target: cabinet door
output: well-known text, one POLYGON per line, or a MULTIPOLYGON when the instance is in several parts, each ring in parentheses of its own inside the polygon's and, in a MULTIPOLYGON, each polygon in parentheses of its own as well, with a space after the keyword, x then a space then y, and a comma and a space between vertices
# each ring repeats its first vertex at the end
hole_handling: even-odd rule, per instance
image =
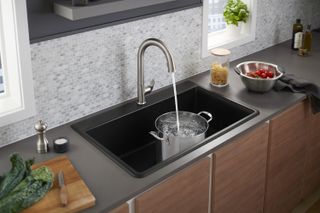
POLYGON ((229 144, 214 152, 213 184, 212 185, 212 212, 217 213, 259 213, 263 212, 263 207, 265 187, 266 166, 267 156, 268 132, 268 124, 266 123, 261 126, 242 136, 229 144))
POLYGON ((307 146, 304 175, 303 192, 303 198, 307 197, 320 187, 320 113, 313 115, 310 108, 310 124, 308 128, 310 132, 310 140, 306 141, 307 142, 307 146))
POLYGON ((304 164, 306 149, 306 144, 310 138, 310 134, 308 134, 308 103, 304 101, 297 104, 287 110, 274 118, 270 123, 270 134, 268 155, 267 180, 266 188, 265 211, 267 213, 289 213, 296 207, 301 200, 302 196, 302 187, 304 172, 304 164))
POLYGON ((136 213, 204 213, 208 213, 209 193, 210 158, 205 158, 176 174, 160 184, 136 198, 135 203, 136 213))
POLYGON ((124 203, 124 204, 110 211, 109 213, 129 213, 129 208, 127 203, 124 203))

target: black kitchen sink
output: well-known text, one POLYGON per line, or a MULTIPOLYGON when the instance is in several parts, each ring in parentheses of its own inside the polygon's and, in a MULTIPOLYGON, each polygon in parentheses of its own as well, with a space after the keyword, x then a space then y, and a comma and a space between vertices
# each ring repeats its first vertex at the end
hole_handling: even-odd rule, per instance
POLYGON ((74 129, 108 156, 119 165, 135 177, 143 177, 153 172, 169 163, 227 132, 252 118, 259 112, 246 106, 236 103, 210 91, 204 89, 189 81, 186 81, 177 85, 178 94, 179 110, 197 113, 201 111, 207 111, 211 113, 213 117, 206 135, 206 139, 164 160, 162 156, 161 142, 157 140, 149 134, 149 131, 155 130, 154 122, 158 116, 169 111, 174 111, 174 104, 173 91, 172 87, 167 87, 155 92, 147 97, 147 104, 143 106, 138 106, 135 99, 94 114, 83 119, 71 126, 74 129))

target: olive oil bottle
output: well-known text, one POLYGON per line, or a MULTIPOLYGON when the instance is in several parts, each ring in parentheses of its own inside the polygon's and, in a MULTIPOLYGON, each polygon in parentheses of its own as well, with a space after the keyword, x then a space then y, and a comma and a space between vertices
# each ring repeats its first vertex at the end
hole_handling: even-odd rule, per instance
POLYGON ((297 19, 295 24, 293 25, 293 29, 292 38, 291 47, 293 50, 297 50, 302 47, 303 39, 303 25, 301 24, 301 20, 299 19, 297 19))
POLYGON ((309 52, 311 51, 312 41, 311 25, 310 24, 307 26, 307 30, 305 32, 303 38, 304 36, 303 48, 307 50, 309 52))

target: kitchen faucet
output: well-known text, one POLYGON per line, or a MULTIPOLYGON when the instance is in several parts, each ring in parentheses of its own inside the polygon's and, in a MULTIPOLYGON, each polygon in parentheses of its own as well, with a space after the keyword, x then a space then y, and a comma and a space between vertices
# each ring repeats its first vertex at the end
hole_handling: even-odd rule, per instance
POLYGON ((149 86, 145 87, 144 84, 144 54, 146 49, 150 46, 155 46, 160 48, 164 54, 167 60, 168 72, 171 73, 175 72, 175 67, 173 59, 171 54, 166 46, 161 40, 154 38, 149 38, 142 42, 142 43, 139 48, 137 58, 137 85, 138 91, 137 89, 138 97, 138 102, 136 102, 140 105, 144 105, 146 103, 145 99, 145 95, 152 92, 155 83, 154 78, 151 82, 149 86))

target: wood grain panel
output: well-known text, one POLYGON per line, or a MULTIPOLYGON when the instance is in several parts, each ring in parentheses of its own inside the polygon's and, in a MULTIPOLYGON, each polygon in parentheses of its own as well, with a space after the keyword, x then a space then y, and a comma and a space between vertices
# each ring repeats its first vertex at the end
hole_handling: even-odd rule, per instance
POLYGON ((298 205, 302 197, 302 187, 304 172, 304 163, 306 151, 306 143, 310 138, 310 134, 308 134, 308 103, 304 101, 295 105, 271 120, 270 125, 270 129, 268 153, 267 178, 265 204, 265 213, 289 213, 298 205))
POLYGON ((264 198, 267 154, 268 134, 268 124, 263 124, 263 125, 242 136, 238 139, 231 143, 214 152, 214 158, 215 156, 213 173, 212 196, 212 212, 217 213, 256 213, 263 212, 263 206, 264 198))
POLYGON ((120 206, 116 208, 109 212, 110 213, 129 213, 129 207, 127 203, 125 203, 120 206))
POLYGON ((305 213, 319 213, 320 211, 320 200, 317 200, 319 201, 315 201, 317 202, 313 204, 305 213))
POLYGON ((205 158, 186 168, 150 190, 137 197, 135 203, 136 213, 208 213, 209 194, 210 158, 205 158))
POLYGON ((84 209, 91 207, 95 205, 95 198, 90 191, 70 161, 66 156, 62 156, 53 159, 33 166, 33 169, 43 166, 48 166, 52 171, 55 175, 54 183, 52 188, 43 199, 29 208, 23 211, 23 213, 70 213, 77 212, 84 209), (64 178, 68 193, 68 206, 63 207, 60 201, 59 190, 59 186, 57 178, 57 174, 61 169, 64 173, 64 178))
POLYGON ((304 177, 303 190, 303 198, 305 198, 314 192, 319 188, 320 188, 320 114, 315 114, 317 115, 312 114, 311 109, 309 110, 310 122, 310 126, 309 124, 308 128, 310 131, 311 139, 307 141, 307 151, 305 163, 304 177))

